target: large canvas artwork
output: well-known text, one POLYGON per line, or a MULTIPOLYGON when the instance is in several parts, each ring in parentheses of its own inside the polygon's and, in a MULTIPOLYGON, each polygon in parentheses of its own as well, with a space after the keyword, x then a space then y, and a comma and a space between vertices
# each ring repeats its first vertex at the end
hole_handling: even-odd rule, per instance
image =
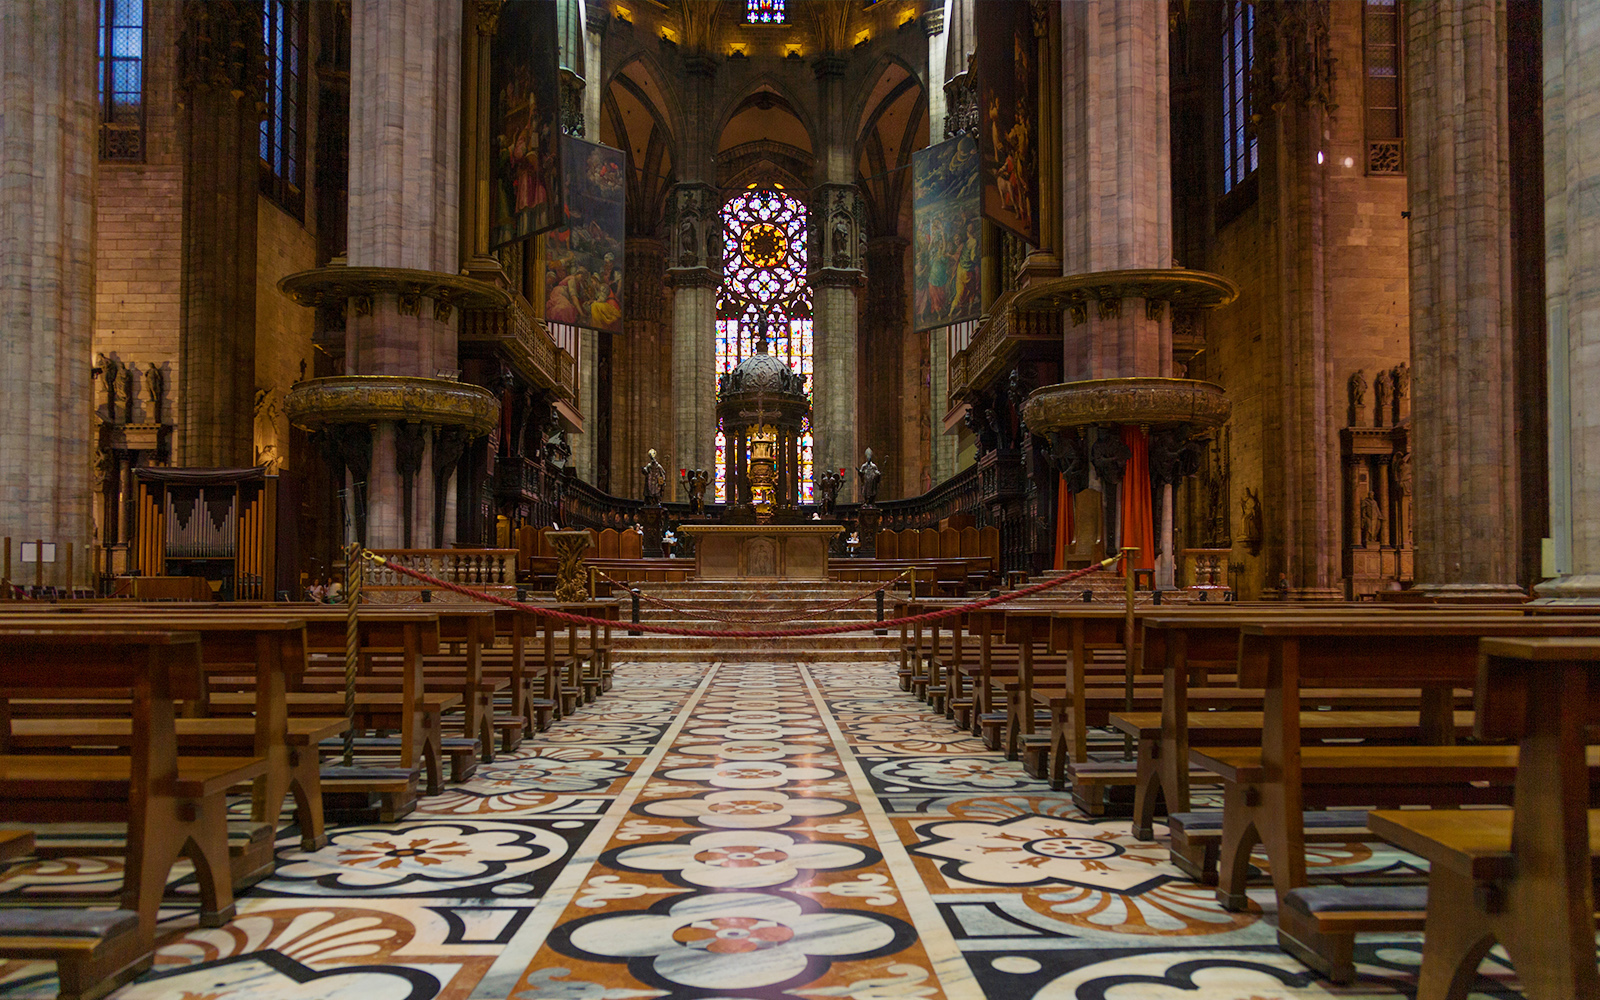
POLYGON ((980 126, 979 144, 983 170, 983 212, 986 217, 1034 245, 1039 245, 1037 142, 1038 77, 1037 46, 1033 30, 1033 12, 1027 0, 993 0, 983 3, 979 22, 978 67, 980 126))
POLYGON ((977 143, 970 136, 964 135, 913 154, 914 258, 914 326, 919 331, 977 318, 981 311, 981 216, 977 143))
POLYGON ((494 127, 495 181, 496 194, 491 229, 491 248, 500 248, 562 224, 556 3, 551 0, 510 0, 501 7, 492 51, 491 118, 494 127))
POLYGON ((546 234, 544 287, 546 294, 546 320, 613 333, 622 333, 622 286, 625 228, 624 154, 620 151, 563 135, 562 149, 567 227, 546 234))

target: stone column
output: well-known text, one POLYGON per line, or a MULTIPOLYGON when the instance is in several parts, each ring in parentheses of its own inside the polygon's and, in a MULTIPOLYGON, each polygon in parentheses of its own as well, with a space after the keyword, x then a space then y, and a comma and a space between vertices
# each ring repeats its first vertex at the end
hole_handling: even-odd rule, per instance
POLYGON ((1410 237, 1411 370, 1415 379, 1412 439, 1414 447, 1416 588, 1444 597, 1465 594, 1518 594, 1518 470, 1516 452, 1510 221, 1511 202, 1507 110, 1506 6, 1504 0, 1462 0, 1456 3, 1407 7, 1407 151, 1411 214, 1410 237))
MULTIPOLYGON (((460 269, 459 225, 461 0, 356 0, 352 6, 350 170, 347 260, 351 268, 380 268, 456 274, 460 269)), ((346 373, 432 377, 457 370, 457 311, 446 302, 413 294, 383 291, 350 299, 346 336, 346 373)), ((384 420, 373 435, 368 493, 367 544, 377 548, 401 546, 404 538, 400 466, 415 463, 431 469, 435 435, 426 436, 421 457, 396 451, 396 424, 384 420)), ((434 477, 417 475, 411 511, 413 539, 435 539, 434 477)), ((444 525, 445 545, 454 538, 454 524, 444 525)))
POLYGON ((1263 503, 1268 589, 1281 582, 1285 599, 1339 599, 1338 518, 1334 508, 1338 462, 1334 438, 1327 342, 1327 310, 1323 232, 1327 165, 1322 163, 1332 75, 1328 0, 1273 0, 1257 4, 1254 109, 1261 114, 1259 133, 1258 203, 1271 241, 1264 298, 1263 357, 1274 398, 1264 410, 1264 441, 1273 459, 1263 466, 1263 503))
POLYGON ((1593 153, 1600 145, 1600 53, 1593 41, 1600 32, 1600 8, 1584 0, 1546 0, 1544 7, 1544 106, 1550 469, 1550 515, 1555 578, 1536 588, 1541 598, 1600 599, 1600 485, 1595 470, 1600 468, 1600 413, 1591 402, 1600 392, 1600 273, 1594 265, 1600 250, 1600 166, 1593 153))
MULTIPOLYGON (((858 295, 863 282, 864 205, 854 182, 857 168, 853 128, 845 109, 851 96, 844 89, 845 58, 826 53, 813 64, 818 89, 819 129, 816 174, 818 182, 812 190, 810 271, 814 294, 814 329, 813 428, 815 469, 852 468, 861 462, 860 450, 874 443, 859 440, 858 331, 858 295)), ((848 476, 839 500, 849 500, 854 488, 848 476)), ((886 455, 891 443, 882 442, 877 451, 892 463, 900 459, 886 455)))
MULTIPOLYGON (((1166 2, 1125 4, 1109 0, 1087 0, 1062 6, 1061 103, 1066 110, 1062 137, 1063 189, 1062 271, 1069 275, 1137 268, 1171 267, 1170 155, 1168 141, 1168 26, 1166 2)), ((1064 342, 1063 380, 1171 375, 1171 319, 1167 309, 1148 310, 1144 299, 1107 298, 1068 318, 1064 342)))
POLYGON ((177 452, 179 464, 192 467, 247 467, 254 464, 253 406, 255 390, 257 220, 259 193, 260 98, 264 65, 260 3, 249 0, 188 0, 183 7, 179 57, 183 104, 180 118, 184 157, 180 343, 178 396, 182 403, 177 452))
MULTIPOLYGON (((714 188, 707 184, 679 184, 672 192, 671 232, 666 273, 673 290, 671 312, 671 405, 674 429, 673 456, 679 467, 714 469, 715 463, 716 342, 715 337, 717 288, 720 284, 721 202, 714 188)), ((670 487, 675 499, 680 484, 675 478, 670 487)))
POLYGON ((611 493, 624 497, 642 496, 642 467, 647 449, 656 448, 672 482, 677 482, 677 468, 688 468, 673 451, 676 443, 671 433, 670 408, 661 405, 660 370, 664 356, 661 349, 664 262, 664 245, 660 239, 629 236, 625 243, 626 296, 623 334, 613 338, 611 402, 612 410, 611 493))
POLYGON ((97 148, 96 52, 97 6, 92 0, 22 0, 8 4, 0 23, 0 223, 0 313, 7 323, 0 339, 0 536, 12 537, 12 572, 21 578, 19 542, 42 539, 75 548, 75 582, 90 581, 92 520, 91 443, 94 437, 91 338, 93 326, 97 148))

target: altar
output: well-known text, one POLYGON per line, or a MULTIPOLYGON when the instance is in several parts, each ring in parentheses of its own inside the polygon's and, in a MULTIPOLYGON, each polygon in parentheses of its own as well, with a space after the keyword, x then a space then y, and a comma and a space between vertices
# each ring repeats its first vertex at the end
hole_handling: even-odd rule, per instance
POLYGON ((694 538, 696 573, 699 580, 757 579, 827 580, 830 537, 844 530, 839 524, 684 524, 677 530, 694 538))

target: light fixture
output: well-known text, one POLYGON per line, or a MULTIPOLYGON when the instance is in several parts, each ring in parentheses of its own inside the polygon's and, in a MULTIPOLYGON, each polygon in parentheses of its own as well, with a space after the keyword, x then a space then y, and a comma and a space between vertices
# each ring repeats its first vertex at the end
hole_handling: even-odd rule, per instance
POLYGON ((802 58, 801 45, 798 43, 785 43, 785 54, 786 58, 802 58))
POLYGON ((870 30, 863 30, 857 34, 854 44, 856 46, 860 46, 867 43, 870 39, 870 30))
POLYGON ((1354 167, 1354 157, 1346 156, 1343 161, 1343 166, 1348 169, 1354 167))
POLYGON ((614 16, 616 20, 626 23, 632 24, 631 10, 619 5, 614 8, 614 16))
POLYGON ((747 43, 743 42, 730 43, 728 54, 729 58, 746 58, 748 54, 747 49, 747 43))
POLYGON ((1317 162, 1319 165, 1324 163, 1324 151, 1319 150, 1317 154, 1317 162))

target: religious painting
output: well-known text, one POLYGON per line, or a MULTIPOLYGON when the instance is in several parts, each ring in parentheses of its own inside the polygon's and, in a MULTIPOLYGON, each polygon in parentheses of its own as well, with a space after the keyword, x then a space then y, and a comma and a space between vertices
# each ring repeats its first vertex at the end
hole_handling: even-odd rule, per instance
POLYGON ((621 151, 562 135, 563 184, 567 226, 545 235, 545 320, 607 332, 622 334, 622 284, 625 230, 624 156, 621 151))
POLYGON ((983 174, 983 215, 1036 247, 1039 243, 1037 142, 1038 70, 1032 6, 1027 0, 995 0, 982 4, 982 17, 978 20, 977 73, 979 85, 980 134, 979 141, 983 174))
POLYGON ((979 159, 977 145, 971 135, 963 135, 912 154, 914 226, 914 329, 921 331, 978 318, 981 312, 981 272, 982 252, 979 159))
POLYGON ((489 243, 494 250, 562 224, 558 62, 555 0, 510 0, 501 7, 492 49, 491 116, 495 170, 495 198, 489 243))

